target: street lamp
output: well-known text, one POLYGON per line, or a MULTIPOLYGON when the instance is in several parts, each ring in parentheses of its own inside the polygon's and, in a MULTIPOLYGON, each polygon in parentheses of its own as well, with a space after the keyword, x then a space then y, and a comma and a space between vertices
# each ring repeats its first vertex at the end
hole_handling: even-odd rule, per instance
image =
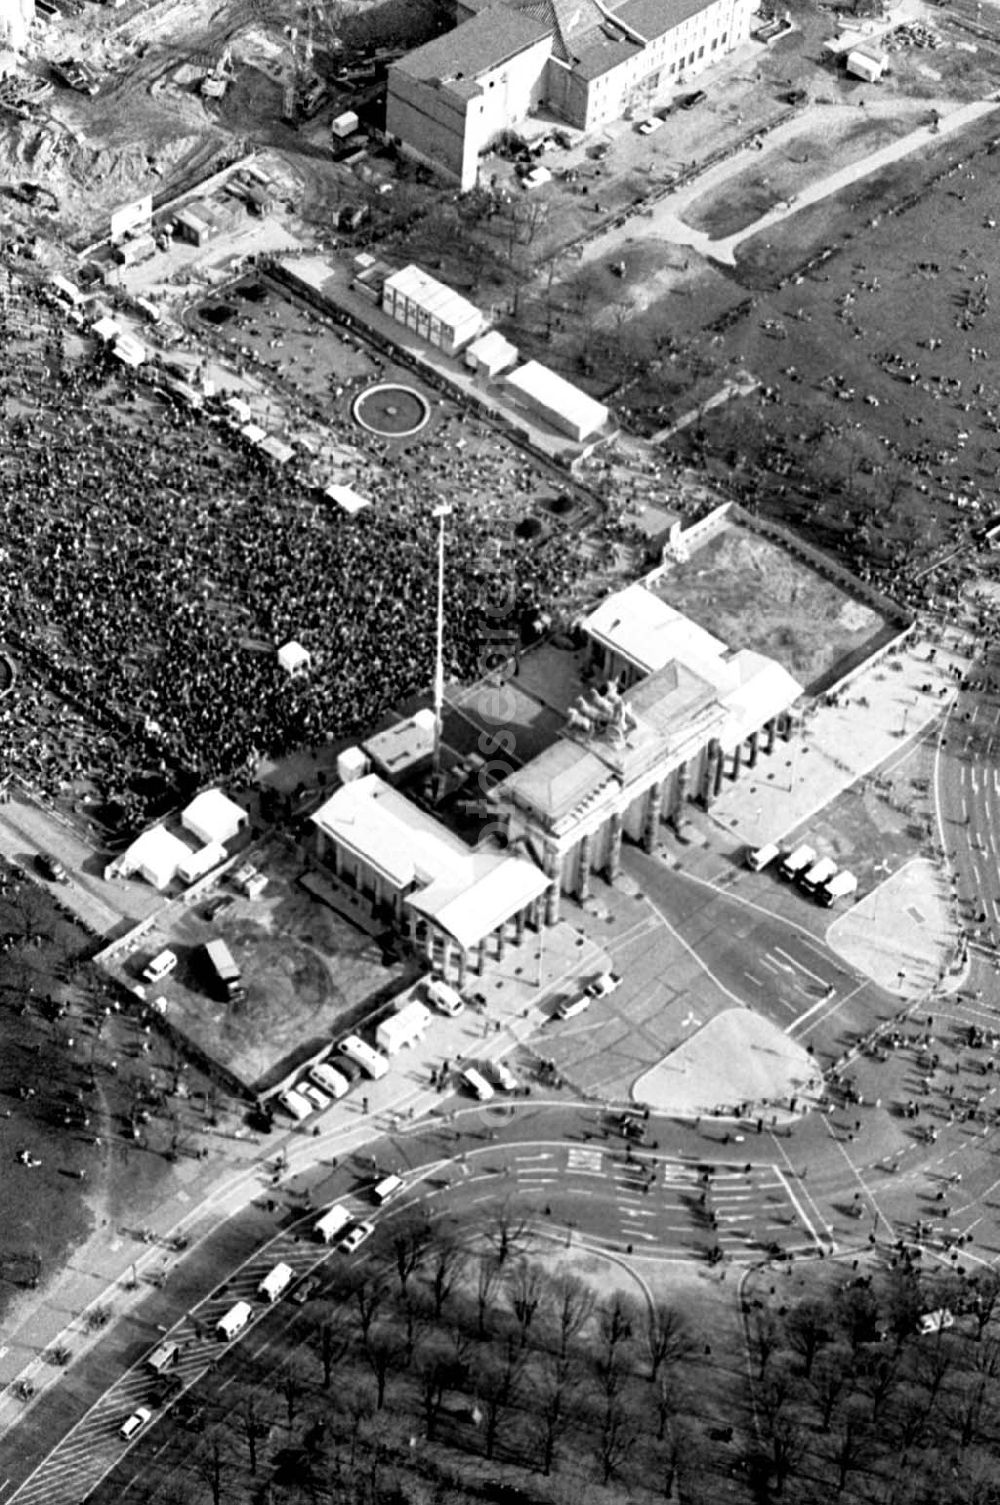
POLYGON ((443 640, 444 630, 444 571, 445 549, 445 521, 451 514, 452 509, 446 504, 442 504, 432 510, 431 516, 438 520, 438 574, 434 692, 434 738, 432 767, 434 796, 436 800, 439 784, 444 694, 443 640))

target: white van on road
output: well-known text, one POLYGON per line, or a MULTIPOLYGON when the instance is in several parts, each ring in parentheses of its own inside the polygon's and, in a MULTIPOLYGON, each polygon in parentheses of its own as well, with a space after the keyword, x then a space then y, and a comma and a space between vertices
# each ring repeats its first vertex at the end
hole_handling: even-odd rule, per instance
POLYGON ((367 1044, 358 1035, 350 1035, 339 1043, 339 1051, 363 1069, 372 1079, 379 1080, 389 1072, 389 1061, 384 1055, 367 1044))

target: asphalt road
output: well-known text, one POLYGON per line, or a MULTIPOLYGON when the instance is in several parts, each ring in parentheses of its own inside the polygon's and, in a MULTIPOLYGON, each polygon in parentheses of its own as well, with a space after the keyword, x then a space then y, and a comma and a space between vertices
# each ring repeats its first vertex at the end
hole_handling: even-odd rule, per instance
POLYGON ((955 889, 973 939, 989 949, 1000 947, 1000 653, 996 653, 983 664, 971 666, 969 673, 970 686, 959 694, 943 727, 938 750, 937 793, 941 838, 956 877, 955 889), (998 690, 989 689, 990 681, 997 683, 998 690))
POLYGON ((628 850, 625 865, 661 914, 680 932, 712 978, 734 998, 775 1023, 800 1043, 812 1045, 819 1062, 826 1067, 840 1059, 858 1032, 895 1015, 900 1002, 837 957, 814 932, 769 908, 778 879, 771 873, 751 874, 723 890, 703 879, 676 871, 636 849, 628 850))
POLYGON ((42 806, 15 795, 9 801, 0 805, 0 853, 36 877, 35 860, 40 851, 50 853, 62 861, 70 877, 69 884, 53 886, 61 901, 76 914, 84 926, 94 934, 109 939, 117 932, 155 912, 164 902, 160 895, 135 883, 106 883, 103 877, 103 864, 90 845, 68 824, 42 806))

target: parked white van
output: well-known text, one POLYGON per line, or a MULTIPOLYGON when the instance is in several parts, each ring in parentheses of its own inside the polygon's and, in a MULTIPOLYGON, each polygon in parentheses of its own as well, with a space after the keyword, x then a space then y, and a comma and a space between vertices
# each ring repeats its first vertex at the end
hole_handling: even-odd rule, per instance
POLYGON ((759 872, 771 864, 780 854, 780 848, 775 843, 769 843, 762 846, 748 848, 745 855, 746 866, 753 871, 759 872))
POLYGON ((799 874, 804 872, 817 861, 817 852, 807 844, 802 844, 786 856, 779 866, 779 875, 787 881, 795 879, 799 874))
POLYGON ((401 1177, 395 1174, 391 1174, 378 1182, 373 1189, 373 1196, 376 1202, 383 1205, 398 1195, 404 1189, 404 1183, 401 1177))
POLYGON ((440 1012, 448 1016, 454 1016, 462 1012, 464 1007, 464 1000, 457 991, 441 979, 433 978, 428 981, 426 987, 426 995, 429 1002, 440 1012))
POLYGON ((280 1298, 291 1282, 294 1272, 288 1264, 283 1262, 274 1266, 258 1285, 258 1294, 265 1298, 269 1303, 274 1303, 280 1298))
POLYGON ((389 1063, 386 1057, 366 1043, 357 1035, 350 1035, 339 1043, 339 1051, 359 1066, 371 1077, 377 1081, 389 1072, 389 1063))
POLYGON ((837 864, 832 858, 821 858, 797 878, 802 891, 811 897, 816 896, 818 890, 834 878, 837 872, 837 864))
POLYGON ((312 1067, 309 1072, 309 1078, 317 1086, 336 1100, 344 1096, 349 1090, 350 1084, 346 1078, 332 1066, 324 1062, 312 1067))
POLYGON ((239 1333, 247 1324, 252 1314, 252 1307, 247 1301, 239 1301, 216 1323, 216 1332, 221 1339, 229 1341, 239 1333))
POLYGON ((330 1244, 352 1222, 352 1216, 341 1204, 335 1204, 315 1223, 313 1232, 325 1243, 330 1244))
POLYGON ((464 1083, 479 1101, 490 1101, 494 1096, 494 1089, 482 1074, 474 1067, 468 1067, 462 1073, 462 1079, 464 1083))
POLYGON ((825 907, 830 907, 839 900, 849 898, 857 892, 858 882, 856 875, 847 870, 842 870, 821 887, 815 897, 820 904, 825 907))
POLYGON ((147 983, 157 983, 166 978, 177 967, 178 959, 176 955, 171 949, 167 948, 158 953, 143 970, 142 977, 147 983))
POLYGON ((308 1117, 314 1111, 313 1106, 303 1094, 292 1087, 279 1094, 279 1102, 297 1121, 301 1121, 308 1117))

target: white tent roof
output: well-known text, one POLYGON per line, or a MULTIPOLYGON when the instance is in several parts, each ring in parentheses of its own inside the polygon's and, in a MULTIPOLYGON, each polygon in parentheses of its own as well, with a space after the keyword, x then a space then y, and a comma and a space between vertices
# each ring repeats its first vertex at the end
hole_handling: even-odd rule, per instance
POLYGON ((249 404, 245 400, 235 396, 230 396, 225 401, 223 405, 233 416, 236 420, 245 425, 251 420, 252 410, 249 404))
POLYGON ((137 367, 143 364, 146 359, 146 349, 138 340, 126 333, 122 333, 118 338, 113 350, 113 355, 123 363, 131 367, 137 367))
POLYGON ((109 316, 104 316, 96 321, 92 326, 92 332, 103 341, 117 340, 124 332, 114 319, 109 316))
POLYGON ((252 422, 248 422, 240 431, 241 435, 248 443, 255 444, 259 444, 267 437, 266 432, 262 427, 252 422))
POLYGON ((608 421, 608 409, 553 371, 536 361, 530 361, 506 377, 507 383, 528 400, 547 410, 560 413, 585 438, 602 428, 608 421))
POLYGON ((347 513, 354 514, 370 506, 370 502, 346 485, 332 484, 326 485, 324 494, 336 503, 347 513))
POLYGON ((165 889, 176 875, 181 865, 192 857, 191 848, 160 824, 151 828, 140 835, 125 852, 119 864, 120 870, 125 876, 137 871, 158 890, 165 889))
POLYGON ((648 674, 675 660, 692 665, 701 673, 701 660, 712 659, 727 652, 727 645, 640 584, 635 583, 608 596, 581 624, 587 636, 611 649, 648 674))
POLYGON ((224 843, 236 835, 247 822, 246 812, 218 789, 201 792, 182 812, 181 819, 183 827, 198 836, 203 843, 215 842, 224 843))
POLYGON ((288 673, 293 674, 302 668, 308 668, 311 662, 311 656, 308 650, 295 640, 291 640, 282 646, 278 651, 278 658, 279 666, 288 673))
POLYGON ((269 435, 259 442, 258 447, 264 452, 281 464, 285 464, 294 456, 294 448, 274 435, 269 435))

